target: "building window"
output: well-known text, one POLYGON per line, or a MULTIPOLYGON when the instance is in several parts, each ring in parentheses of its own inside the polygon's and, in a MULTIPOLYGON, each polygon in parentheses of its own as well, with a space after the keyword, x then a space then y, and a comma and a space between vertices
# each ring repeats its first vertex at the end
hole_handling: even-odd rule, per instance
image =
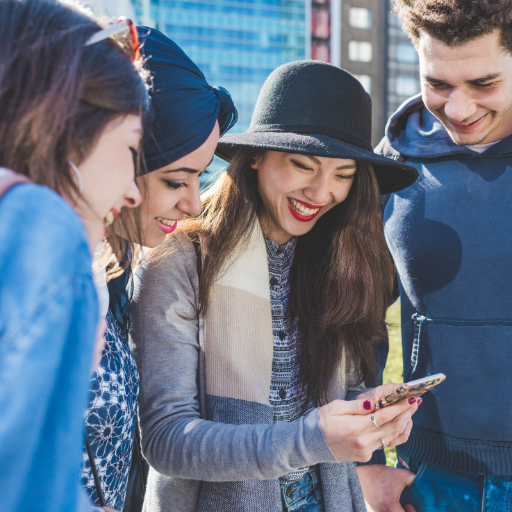
POLYGON ((419 83, 417 78, 411 77, 400 77, 400 76, 396 78, 396 94, 400 96, 413 96, 419 92, 419 83))
POLYGON ((372 61, 372 45, 368 42, 350 41, 348 47, 349 59, 353 61, 368 62, 372 61))
POLYGON ((401 62, 414 63, 418 62, 418 57, 417 53, 412 44, 407 44, 399 43, 396 47, 396 55, 397 61, 401 62))
POLYGON ((312 51, 311 56, 312 60, 315 60, 327 63, 329 63, 330 59, 330 49, 328 45, 324 42, 320 41, 314 41, 312 45, 312 51))
POLYGON ((350 26, 358 28, 366 29, 371 27, 371 13, 368 9, 352 7, 349 11, 349 22, 350 26))
POLYGON ((353 76, 361 83, 365 90, 368 94, 371 94, 371 77, 367 75, 362 75, 354 74, 353 76))
POLYGON ((312 36, 316 38, 328 39, 330 35, 330 25, 329 12, 324 9, 313 9, 311 15, 312 13, 312 36))

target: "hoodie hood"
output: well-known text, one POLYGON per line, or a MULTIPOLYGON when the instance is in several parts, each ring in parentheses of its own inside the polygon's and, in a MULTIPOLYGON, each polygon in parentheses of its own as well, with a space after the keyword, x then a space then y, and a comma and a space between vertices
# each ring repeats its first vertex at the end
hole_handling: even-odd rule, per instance
MULTIPOLYGON (((425 107, 420 93, 404 102, 389 120, 386 129, 387 144, 394 150, 403 156, 417 158, 435 158, 449 156, 480 157, 481 155, 465 146, 455 144, 441 122, 425 107)), ((503 156, 512 153, 512 136, 509 136, 484 152, 485 156, 503 156)))

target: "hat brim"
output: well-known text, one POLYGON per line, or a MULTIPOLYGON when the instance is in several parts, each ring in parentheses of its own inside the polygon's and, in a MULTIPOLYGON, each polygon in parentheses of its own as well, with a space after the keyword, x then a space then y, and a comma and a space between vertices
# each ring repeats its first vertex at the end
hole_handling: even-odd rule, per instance
POLYGON ((219 141, 215 154, 229 163, 237 151, 243 147, 249 147, 332 158, 344 158, 365 161, 373 164, 374 171, 378 182, 381 195, 399 191, 409 186, 415 182, 419 175, 418 171, 412 167, 403 163, 380 155, 356 145, 325 135, 292 133, 288 132, 246 132, 238 134, 225 134, 219 141))

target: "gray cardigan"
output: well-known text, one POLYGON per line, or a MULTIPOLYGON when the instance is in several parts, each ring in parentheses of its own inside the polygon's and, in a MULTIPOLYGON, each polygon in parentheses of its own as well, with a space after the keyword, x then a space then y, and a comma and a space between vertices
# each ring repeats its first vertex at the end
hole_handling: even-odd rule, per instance
MULTIPOLYGON (((205 406, 204 341, 202 320, 194 319, 198 306, 198 281, 196 253, 192 244, 184 235, 177 235, 175 252, 156 263, 141 267, 136 273, 132 308, 131 341, 141 375, 139 407, 143 453, 151 466, 144 508, 145 512, 190 512, 210 510, 201 490, 206 482, 238 482, 254 480, 274 480, 296 469, 321 463, 321 473, 326 511, 366 511, 353 463, 338 463, 326 442, 319 424, 318 408, 294 422, 279 422, 275 424, 227 424, 208 421, 205 406)), ((255 503, 249 504, 240 502, 237 510, 278 512, 281 508, 255 503)), ((230 493, 229 488, 213 483, 218 486, 217 493, 230 493)), ((231 505, 216 510, 233 510, 233 500, 227 500, 231 505)))

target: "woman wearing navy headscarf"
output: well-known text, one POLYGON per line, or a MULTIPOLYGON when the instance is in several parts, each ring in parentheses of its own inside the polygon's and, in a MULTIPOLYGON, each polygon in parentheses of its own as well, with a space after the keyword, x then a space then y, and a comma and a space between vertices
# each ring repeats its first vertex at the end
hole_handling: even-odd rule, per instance
MULTIPOLYGON (((142 48, 153 83, 151 92, 152 112, 144 145, 144 158, 143 175, 136 180, 142 194, 142 204, 128 215, 124 212, 116 219, 107 238, 109 244, 119 246, 120 238, 124 239, 130 260, 133 260, 133 243, 152 248, 163 242, 167 234, 172 233, 181 219, 200 214, 199 180, 212 159, 220 136, 236 124, 237 112, 226 89, 209 85, 201 71, 174 42, 156 30, 140 27, 139 32, 142 48)), ((93 465, 84 446, 81 474, 82 482, 95 504, 123 511, 133 453, 137 456, 137 446, 134 442, 139 384, 139 375, 135 359, 127 341, 129 321, 129 295, 126 291, 130 271, 109 282, 105 313, 108 323, 101 363, 91 379, 89 401, 86 411, 86 434, 93 460, 93 465)))

